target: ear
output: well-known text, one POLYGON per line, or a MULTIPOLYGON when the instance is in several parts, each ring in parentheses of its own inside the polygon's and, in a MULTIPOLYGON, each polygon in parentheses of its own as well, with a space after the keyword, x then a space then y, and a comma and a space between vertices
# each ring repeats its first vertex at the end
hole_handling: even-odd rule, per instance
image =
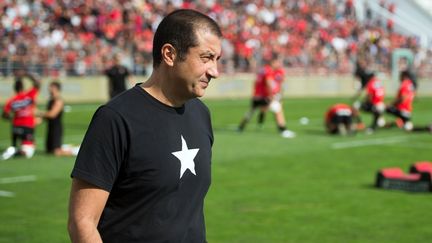
POLYGON ((166 44, 161 47, 162 56, 162 61, 166 63, 169 66, 173 66, 176 58, 176 49, 170 44, 166 44))

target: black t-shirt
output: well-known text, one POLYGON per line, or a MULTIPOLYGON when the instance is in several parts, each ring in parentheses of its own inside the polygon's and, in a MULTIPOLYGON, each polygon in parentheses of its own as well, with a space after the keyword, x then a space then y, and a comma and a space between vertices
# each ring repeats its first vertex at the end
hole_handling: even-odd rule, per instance
POLYGON ((127 68, 121 65, 115 65, 104 71, 107 76, 109 80, 110 97, 113 97, 117 95, 126 90, 126 86, 125 81, 126 83, 126 79, 129 75, 129 72, 127 68))
MULTIPOLYGON (((55 118, 47 118, 47 128, 46 145, 45 143, 46 148, 46 152, 51 153, 53 153, 55 149, 60 148, 61 148, 62 144, 63 130, 63 125, 62 121, 63 113, 63 107, 62 109, 55 118)), ((58 98, 52 98, 48 101, 47 110, 51 110, 58 98)))
POLYGON ((71 176, 81 179, 110 192, 110 194, 99 223, 98 228, 104 242, 170 242, 199 243, 206 242, 203 209, 203 202, 211 181, 211 149, 213 142, 213 136, 209 112, 206 106, 198 99, 189 100, 185 105, 179 108, 173 108, 165 105, 151 96, 139 86, 135 86, 99 108, 93 117, 81 147, 71 176))
POLYGON ((366 69, 362 68, 358 65, 357 66, 354 75, 360 79, 361 87, 363 90, 366 86, 369 78, 370 73, 366 69))

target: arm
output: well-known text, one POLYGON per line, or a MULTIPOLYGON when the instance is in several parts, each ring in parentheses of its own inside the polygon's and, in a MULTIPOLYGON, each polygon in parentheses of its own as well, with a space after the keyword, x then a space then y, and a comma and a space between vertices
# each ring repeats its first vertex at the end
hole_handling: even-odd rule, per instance
POLYGON ((2 113, 2 118, 8 120, 12 119, 11 118, 10 112, 11 108, 10 102, 8 101, 4 107, 2 113))
POLYGON ((401 97, 396 97, 391 104, 391 105, 395 107, 396 106, 401 103, 402 103, 402 101, 406 98, 403 96, 399 96, 401 97))
POLYGON ((60 99, 56 99, 51 109, 47 111, 43 114, 43 117, 49 119, 53 119, 58 116, 58 114, 62 111, 64 104, 64 102, 60 99))
POLYGON ((352 98, 353 103, 354 102, 357 101, 361 98, 363 91, 362 87, 361 89, 360 87, 359 90, 358 88, 352 98))
POLYGON ((92 185, 84 181, 74 178, 72 184, 69 206, 69 212, 68 229, 71 240, 74 243, 90 243, 103 242, 97 228, 98 223, 104 207, 109 196, 109 192, 92 185))
POLYGON ((30 77, 31 82, 32 80, 33 86, 34 87, 36 87, 34 88, 39 89, 41 84, 41 81, 32 74, 30 73, 28 73, 26 74, 29 79, 30 77))
POLYGON ((266 90, 269 95, 269 99, 272 100, 273 100, 273 95, 274 97, 273 90, 273 82, 274 82, 273 78, 266 78, 265 81, 265 86, 266 90))
POLYGON ((3 110, 2 117, 2 118, 6 120, 10 120, 11 118, 9 113, 4 111, 3 110))

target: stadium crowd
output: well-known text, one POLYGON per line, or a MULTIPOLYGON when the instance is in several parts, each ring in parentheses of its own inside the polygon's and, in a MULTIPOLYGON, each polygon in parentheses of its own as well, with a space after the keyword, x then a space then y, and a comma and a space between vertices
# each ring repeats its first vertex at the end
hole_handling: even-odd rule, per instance
MULTIPOLYGON (((329 72, 351 73, 356 59, 359 55, 375 64, 375 70, 390 71, 390 53, 395 48, 408 48, 416 53, 416 65, 427 70, 432 70, 432 50, 421 50, 416 37, 402 35, 393 31, 393 23, 391 19, 383 20, 374 17, 370 9, 366 8, 368 22, 362 23, 357 21, 354 6, 354 0, 262 0, 256 1, 226 0, 222 1, 206 0, 189 1, 185 0, 52 0, 2 0, 0 4, 0 73, 4 76, 8 76, 25 64, 32 71, 44 76, 85 75, 101 74, 110 64, 113 55, 117 54, 121 55, 121 62, 130 69, 133 74, 148 74, 151 69, 151 56, 153 32, 163 16, 175 9, 182 8, 194 8, 206 13, 216 20, 221 26, 225 35, 221 70, 228 73, 253 71, 262 59, 274 52, 283 54, 285 66, 308 73, 318 70, 329 72)), ((382 0, 381 5, 393 13, 397 6, 382 0)))

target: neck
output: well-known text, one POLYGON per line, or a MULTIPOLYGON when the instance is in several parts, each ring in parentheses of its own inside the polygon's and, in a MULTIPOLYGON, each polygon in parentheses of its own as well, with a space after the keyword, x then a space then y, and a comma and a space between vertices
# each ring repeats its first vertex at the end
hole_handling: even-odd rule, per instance
POLYGON ((151 75, 149 79, 140 86, 157 100, 166 105, 173 107, 180 107, 187 101, 177 96, 175 91, 176 87, 172 86, 173 82, 166 75, 160 74, 155 70, 151 75))

